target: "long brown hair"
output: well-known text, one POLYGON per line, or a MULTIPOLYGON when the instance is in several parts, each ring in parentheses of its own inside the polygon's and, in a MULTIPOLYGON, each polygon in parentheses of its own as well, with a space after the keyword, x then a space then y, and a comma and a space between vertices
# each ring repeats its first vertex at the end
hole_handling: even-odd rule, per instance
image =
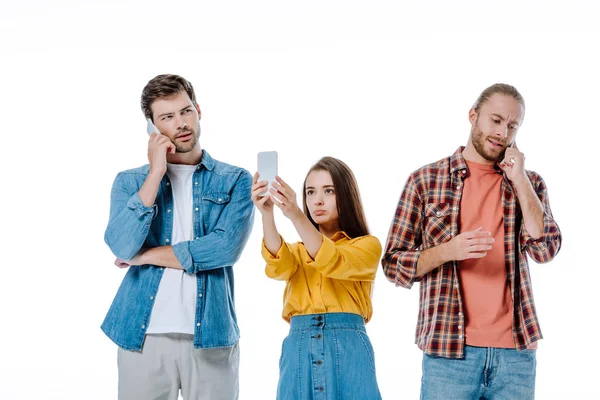
POLYGON ((314 171, 327 171, 331 176, 333 182, 336 198, 336 202, 339 219, 339 228, 352 238, 368 235, 369 231, 364 213, 358 186, 354 175, 351 170, 345 163, 338 159, 331 157, 323 157, 315 164, 310 169, 307 174, 302 188, 304 213, 315 227, 319 229, 318 224, 312 219, 306 203, 306 181, 310 173, 314 171))

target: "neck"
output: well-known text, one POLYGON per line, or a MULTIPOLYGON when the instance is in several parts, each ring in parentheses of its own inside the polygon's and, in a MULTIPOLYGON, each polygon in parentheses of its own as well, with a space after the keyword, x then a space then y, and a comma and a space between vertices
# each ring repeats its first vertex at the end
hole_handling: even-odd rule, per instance
POLYGON ((465 149, 463 150, 462 155, 465 160, 481 164, 490 165, 494 165, 495 163, 494 161, 490 161, 481 156, 474 147, 470 139, 465 149))
POLYGON ((320 233, 321 233, 328 238, 331 238, 336 233, 340 230, 338 221, 337 220, 333 222, 330 222, 319 225, 319 229, 320 233))
POLYGON ((167 162, 174 164, 192 165, 196 165, 200 163, 202 158, 202 150, 199 144, 190 151, 185 153, 167 154, 167 162))

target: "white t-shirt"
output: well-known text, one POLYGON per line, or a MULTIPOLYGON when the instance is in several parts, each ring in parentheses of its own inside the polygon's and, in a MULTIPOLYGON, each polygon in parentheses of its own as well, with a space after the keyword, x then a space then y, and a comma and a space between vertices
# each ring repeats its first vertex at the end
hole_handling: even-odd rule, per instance
MULTIPOLYGON (((172 332, 194 334, 195 312, 196 314, 197 278, 196 274, 189 274, 184 271, 171 268, 165 268, 154 303, 148 328, 146 333, 168 333, 172 332)), ((170 180, 173 196, 173 210, 169 211, 173 213, 173 227, 171 241, 172 245, 193 239, 193 174, 198 166, 192 165, 171 164, 167 163, 167 174, 170 180)))

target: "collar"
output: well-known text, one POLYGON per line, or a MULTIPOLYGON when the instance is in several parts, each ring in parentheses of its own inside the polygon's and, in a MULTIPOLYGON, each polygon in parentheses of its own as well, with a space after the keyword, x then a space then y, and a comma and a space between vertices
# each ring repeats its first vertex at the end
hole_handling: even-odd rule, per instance
POLYGON ((211 171, 214 169, 215 163, 214 159, 211 157, 207 151, 203 149, 202 152, 202 156, 201 160, 200 165, 203 165, 207 170, 211 171))

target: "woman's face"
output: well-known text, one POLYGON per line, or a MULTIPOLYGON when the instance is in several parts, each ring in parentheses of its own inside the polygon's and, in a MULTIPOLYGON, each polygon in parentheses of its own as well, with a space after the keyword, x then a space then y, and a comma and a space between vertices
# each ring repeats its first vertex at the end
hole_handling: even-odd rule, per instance
POLYGON ((328 171, 321 170, 311 171, 306 180, 306 204, 312 219, 319 225, 337 222, 339 218, 336 201, 336 194, 331 176, 328 171))

